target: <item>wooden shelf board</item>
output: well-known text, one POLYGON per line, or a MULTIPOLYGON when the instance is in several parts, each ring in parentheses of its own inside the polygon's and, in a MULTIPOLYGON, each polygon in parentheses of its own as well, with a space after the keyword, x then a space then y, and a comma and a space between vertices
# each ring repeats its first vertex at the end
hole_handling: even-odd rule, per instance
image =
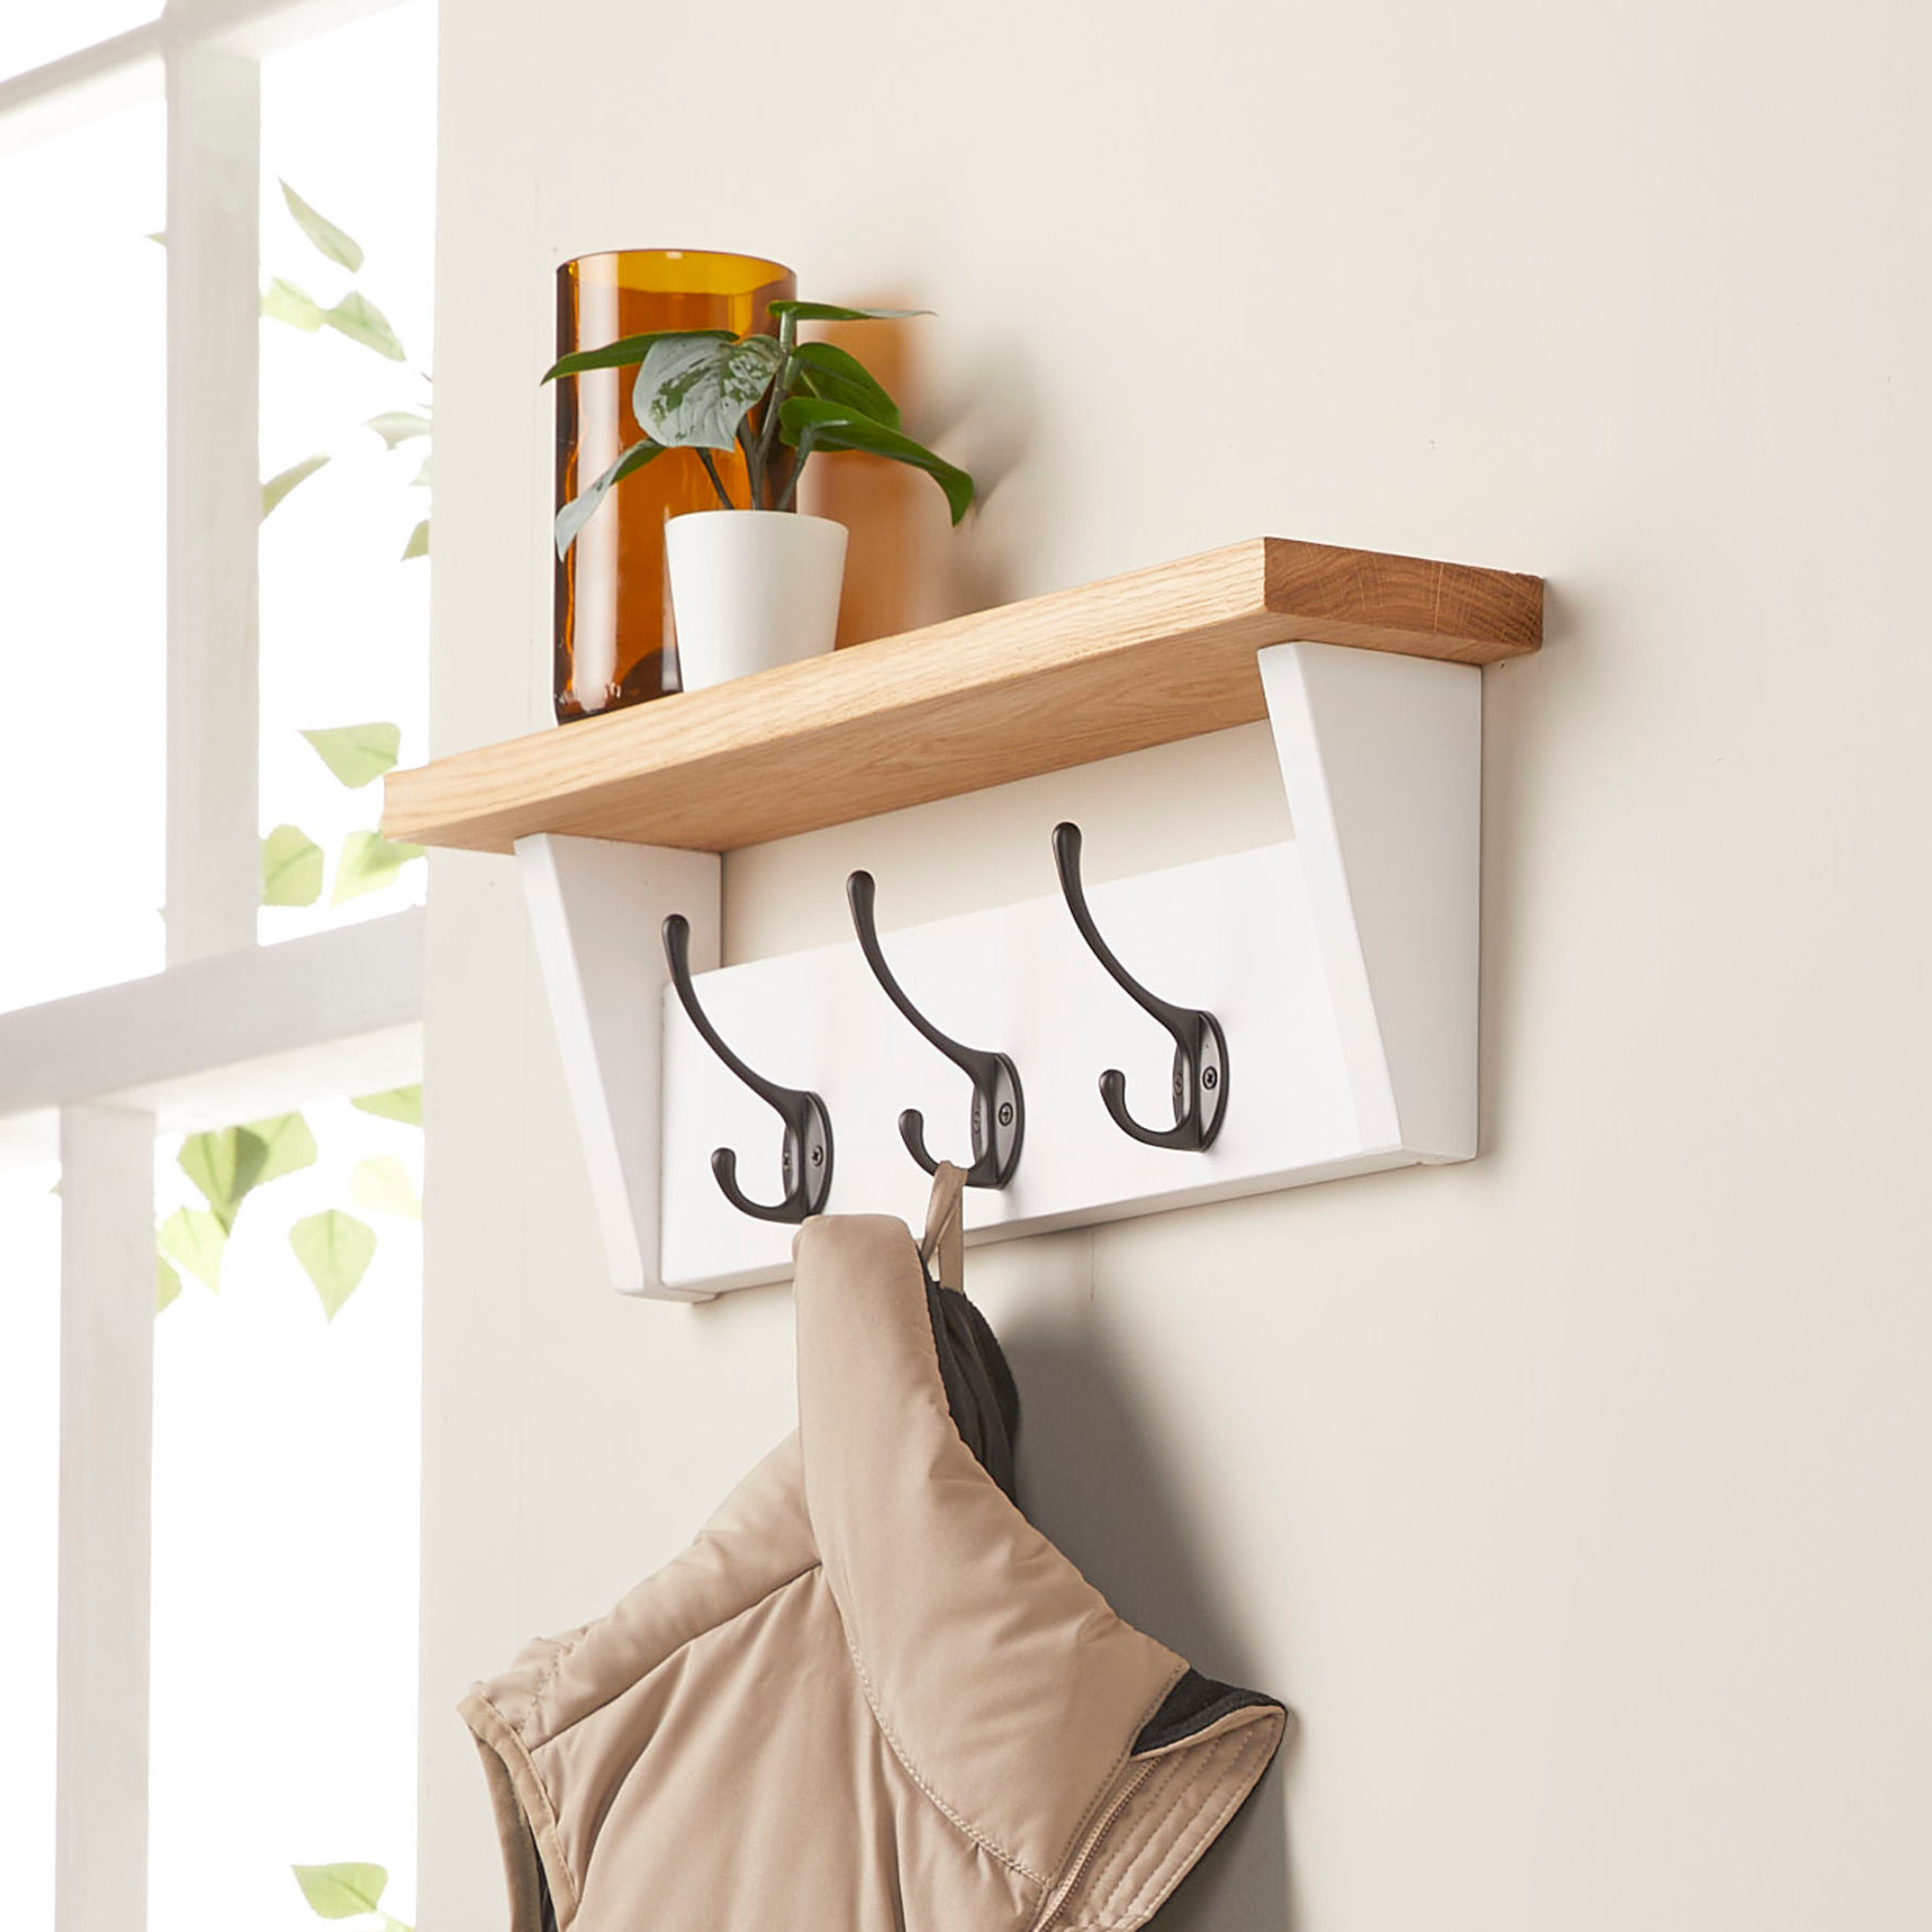
POLYGON ((384 830, 393 839, 504 853, 524 835, 546 832, 722 852, 1259 720, 1266 715, 1255 653, 1272 642, 1320 641, 1481 665, 1536 650, 1541 642, 1542 581, 1535 577, 1265 537, 885 639, 700 692, 678 695, 388 775, 384 830))

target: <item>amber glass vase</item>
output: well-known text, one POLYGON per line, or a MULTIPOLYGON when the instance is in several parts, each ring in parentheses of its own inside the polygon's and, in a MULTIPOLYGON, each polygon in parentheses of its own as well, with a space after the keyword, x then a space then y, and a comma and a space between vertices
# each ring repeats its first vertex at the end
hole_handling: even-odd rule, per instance
MULTIPOLYGON (((721 506, 696 452, 679 448, 661 457, 612 489, 555 568, 554 703, 559 723, 654 697, 679 689, 674 632, 665 563, 664 526, 674 515, 721 506)), ((715 252, 663 249, 589 255, 564 264, 557 271, 557 355, 562 355, 645 331, 718 327, 743 334, 774 330, 768 306, 797 294, 792 271, 770 260, 715 252)), ((571 499, 642 434, 631 408, 634 367, 591 372, 558 381, 556 388, 556 504, 571 499)), ((747 504, 749 488, 742 457, 734 451, 713 454, 721 478, 736 503, 747 504)))

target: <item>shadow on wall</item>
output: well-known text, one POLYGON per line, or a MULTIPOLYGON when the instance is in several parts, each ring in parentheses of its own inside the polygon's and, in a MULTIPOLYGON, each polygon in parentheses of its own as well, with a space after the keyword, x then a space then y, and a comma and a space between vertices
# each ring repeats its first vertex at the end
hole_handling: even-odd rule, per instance
MULTIPOLYGON (((1031 426, 1037 418, 1037 385, 1021 342, 991 345, 943 383, 932 361, 934 338, 898 322, 857 321, 810 325, 807 333, 857 355, 901 406, 905 431, 968 469, 979 485, 975 510, 957 529, 952 526, 942 495, 919 471, 882 458, 846 453, 807 467, 799 506, 847 525, 850 535, 838 635, 839 648, 1007 603, 1014 594, 1017 533, 1010 519, 982 520, 980 509, 1027 456, 1031 426)), ((923 313, 931 307, 918 289, 872 287, 838 297, 856 306, 923 313)), ((1034 505, 1022 527, 1030 551, 1049 541, 1044 506, 1034 505)))
POLYGON ((1050 496, 1030 501, 1020 522, 1005 515, 985 519, 980 512, 1028 458, 1035 426, 1040 419, 1039 384, 1024 341, 1009 340, 985 344, 922 413, 921 434, 968 469, 978 483, 977 509, 941 552, 939 603, 932 619, 989 609, 1013 600, 1028 557, 1051 554, 1055 501, 1050 496))
POLYGON ((1528 849, 1540 827, 1539 801, 1549 796, 1547 768, 1557 753, 1552 708, 1591 703, 1607 686, 1602 638, 1582 605, 1560 584, 1545 580, 1543 650, 1487 668, 1483 680, 1482 840, 1479 1043, 1479 1159, 1487 1159, 1506 1146, 1518 1037, 1524 1009, 1520 991, 1524 965, 1520 935, 1522 908, 1532 900, 1525 875, 1533 863, 1528 849))
MULTIPOLYGON (((1274 1692, 1251 1648, 1211 1600, 1210 1569, 1188 1531, 1187 1513, 1142 1438, 1126 1392, 1102 1345, 1083 1324, 1060 1333, 1012 1321, 1001 1337, 1023 1400, 1018 1463, 1020 1499, 1031 1520, 1065 1551, 1122 1617, 1180 1653, 1207 1675, 1274 1692)), ((1283 1778, 1299 1736, 1293 1717, 1281 1751, 1261 1785, 1153 1921, 1161 1932, 1293 1932, 1283 1778)))

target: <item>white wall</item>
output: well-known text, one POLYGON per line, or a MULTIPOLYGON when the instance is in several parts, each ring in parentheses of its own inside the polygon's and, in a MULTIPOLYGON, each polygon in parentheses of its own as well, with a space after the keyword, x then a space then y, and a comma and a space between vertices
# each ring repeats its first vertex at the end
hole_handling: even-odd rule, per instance
MULTIPOLYGON (((1301 1730, 1254 1804, 1164 1922, 1216 1932, 1903 1927, 1932 1920, 1932 1646, 1926 1124, 1931 664, 1921 588, 1928 414, 1927 26, 1921 10, 1643 0, 1612 8, 1152 4, 641 8, 623 0, 451 0, 444 6, 435 693, 440 750, 529 729, 545 716, 549 271, 565 255, 622 244, 737 245, 779 256, 823 298, 905 286, 924 299, 960 451, 1009 469, 971 543, 981 581, 1019 595, 1265 531, 1544 572, 1552 586, 1546 652, 1487 675, 1483 1158, 984 1252, 972 1270, 1020 1373, 1037 1513, 1122 1606, 1208 1668, 1283 1693, 1301 1730)), ((482 1781, 449 1706, 529 1635, 581 1621, 667 1556, 791 1415, 789 1305, 778 1290, 694 1310, 621 1302, 603 1289, 584 1185, 508 863, 439 858, 432 907, 422 1925, 436 1932, 502 1922, 482 1781)), ((728 865, 727 949, 740 957, 838 934, 844 869, 872 865, 895 921, 1049 889, 1045 830, 1072 799, 1097 869, 1127 870, 1264 837, 1282 805, 1254 732, 743 854, 728 865)))

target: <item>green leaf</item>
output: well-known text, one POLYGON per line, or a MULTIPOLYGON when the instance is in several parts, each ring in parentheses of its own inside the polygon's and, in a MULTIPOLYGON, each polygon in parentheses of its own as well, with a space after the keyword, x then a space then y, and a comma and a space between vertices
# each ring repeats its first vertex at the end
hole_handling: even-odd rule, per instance
POLYGON ((358 1160, 353 1169, 351 1180, 352 1195, 357 1204, 371 1210, 414 1219, 421 1219, 421 1206, 407 1169, 394 1156, 381 1155, 358 1160))
POLYGON ((393 767, 399 754, 400 727, 392 722, 377 722, 345 726, 305 729, 301 733, 336 779, 348 789, 359 789, 393 767))
POLYGON ((419 468, 409 487, 420 487, 427 488, 431 486, 432 452, 426 451, 419 468))
POLYGON ((293 1865, 293 1872, 307 1903, 318 1917, 332 1920, 377 1912, 388 1876, 384 1866, 364 1863, 335 1863, 316 1866, 293 1865))
POLYGON ((290 1230, 290 1244, 316 1290, 330 1322, 360 1283, 377 1248, 377 1236, 366 1224, 335 1208, 298 1220, 290 1230))
POLYGON ((928 471, 945 494, 955 526, 973 502, 975 487, 971 476, 901 433, 846 407, 812 398, 795 396, 786 401, 781 412, 781 440, 801 451, 801 460, 814 450, 857 450, 883 456, 928 471))
POLYGON ((383 312, 358 291, 353 290, 332 308, 324 313, 323 320, 327 325, 351 339, 392 360, 406 360, 406 351, 383 312))
POLYGON ((848 321, 904 319, 934 314, 930 309, 867 309, 799 300, 785 299, 770 303, 768 314, 782 321, 848 321))
POLYGON ((156 1261, 156 1273, 155 1310, 157 1315, 174 1302, 182 1293, 182 1283, 179 1274, 167 1261, 157 1253, 156 1261))
POLYGON ((311 456, 265 480, 261 486, 261 503, 258 521, 264 521, 296 487, 329 462, 331 458, 326 452, 311 456))
POLYGON ((368 1114, 418 1127, 422 1126, 422 1087, 418 1083, 354 1097, 351 1102, 354 1107, 368 1114))
POLYGON ((167 241, 165 230, 149 232, 143 237, 166 248, 167 241))
POLYGON ((430 436, 432 429, 432 418, 422 412, 405 411, 384 412, 366 421, 365 425, 381 437, 389 450, 394 450, 400 443, 413 438, 430 436))
POLYGON ((215 1215, 206 1209, 183 1208, 163 1220, 157 1235, 159 1248, 212 1289, 218 1291, 220 1270, 227 1232, 215 1215))
POLYGON ((792 356, 800 371, 798 385, 800 392, 848 407, 895 430, 900 426, 899 411, 888 392, 855 356, 833 344, 817 342, 799 345, 792 356))
POLYGON ((328 317, 328 311, 298 286, 280 277, 273 277, 261 299, 261 313, 264 319, 273 320, 311 333, 321 328, 328 317))
POLYGON ((778 322, 781 344, 788 354, 792 352, 796 341, 797 326, 802 321, 848 321, 903 319, 933 313, 929 310, 864 309, 799 300, 781 300, 770 304, 768 314, 778 322))
POLYGON ((619 481, 665 452, 663 444, 644 439, 631 445, 581 494, 566 503, 556 514, 554 530, 558 555, 563 556, 579 532, 611 489, 619 481))
POLYGON ((321 892, 324 865, 322 849, 295 825, 278 825, 263 840, 263 875, 262 903, 272 906, 302 907, 314 904, 321 892))
POLYGON ((379 832, 359 831, 347 835, 338 863, 330 903, 338 905, 350 899, 393 884, 403 865, 422 855, 424 849, 421 845, 387 841, 379 832))
POLYGON ((759 335, 722 341, 700 339, 657 344, 645 355, 634 386, 633 407, 638 422, 655 441, 668 446, 734 450, 738 426, 768 388, 783 357, 775 339, 759 335))
POLYGON ((284 198, 292 215, 313 245, 326 257, 355 272, 361 268, 364 257, 362 248, 345 232, 322 215, 292 188, 284 179, 279 183, 284 198))
POLYGON ((259 1187, 286 1175, 313 1165, 319 1155, 315 1137, 299 1111, 245 1123, 245 1129, 263 1142, 267 1151, 266 1158, 254 1183, 259 1187))
POLYGON ((405 561, 425 557, 429 554, 430 543, 430 521, 426 518, 419 521, 412 529, 399 559, 405 561))
POLYGON ((269 1149, 263 1138, 245 1127, 239 1126, 187 1135, 177 1157, 180 1168, 202 1194, 225 1234, 231 1231, 241 1204, 258 1182, 268 1162, 269 1149))
POLYGON ((658 343, 699 339, 725 342, 736 339, 727 329, 694 330, 650 331, 624 337, 599 348, 576 352, 559 359, 541 378, 542 383, 588 371, 639 363, 651 348, 658 343))

